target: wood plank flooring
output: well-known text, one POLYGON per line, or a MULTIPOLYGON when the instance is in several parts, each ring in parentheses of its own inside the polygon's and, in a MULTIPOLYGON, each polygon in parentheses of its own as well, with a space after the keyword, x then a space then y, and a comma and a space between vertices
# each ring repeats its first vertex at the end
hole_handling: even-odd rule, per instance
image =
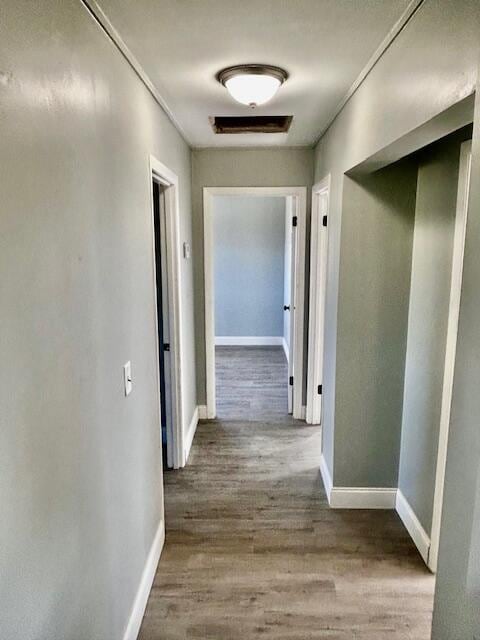
POLYGON ((320 430, 285 416, 286 400, 278 391, 286 392, 283 366, 277 349, 227 349, 217 353, 218 401, 223 418, 199 424, 187 468, 165 473, 166 541, 140 633, 140 640, 250 640, 257 637, 272 640, 307 640, 319 638, 333 640, 427 640, 430 636, 434 580, 425 567, 397 515, 391 511, 350 511, 329 509, 319 474, 320 430), (249 372, 250 380, 235 371, 249 372))
POLYGON ((282 347, 268 346, 266 347, 216 347, 216 376, 217 418, 223 420, 240 419, 251 422, 266 420, 285 421, 291 422, 287 412, 287 394, 288 372, 286 358, 282 347))

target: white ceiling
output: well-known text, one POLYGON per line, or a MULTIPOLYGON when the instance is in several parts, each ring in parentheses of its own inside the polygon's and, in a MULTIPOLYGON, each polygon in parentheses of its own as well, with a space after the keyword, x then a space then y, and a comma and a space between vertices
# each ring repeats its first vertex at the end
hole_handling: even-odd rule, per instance
POLYGON ((311 145, 330 122, 339 104, 373 54, 409 5, 410 0, 96 0, 98 4, 153 83, 189 142, 193 147, 281 145, 311 145), (271 102, 252 111, 249 107, 236 104, 214 77, 224 67, 243 63, 263 63, 284 67, 291 75, 271 102), (289 134, 214 135, 207 118, 218 115, 253 114, 295 115, 289 134))

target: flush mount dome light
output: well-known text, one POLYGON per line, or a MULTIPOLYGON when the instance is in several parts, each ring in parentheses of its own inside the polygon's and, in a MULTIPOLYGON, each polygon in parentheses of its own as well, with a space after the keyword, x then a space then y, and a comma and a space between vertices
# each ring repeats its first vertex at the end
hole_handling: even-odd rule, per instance
POLYGON ((287 72, 281 68, 267 65, 250 64, 234 66, 224 69, 218 73, 217 78, 220 83, 224 85, 232 97, 237 101, 243 104, 253 107, 266 103, 274 96, 281 85, 288 77, 287 72))

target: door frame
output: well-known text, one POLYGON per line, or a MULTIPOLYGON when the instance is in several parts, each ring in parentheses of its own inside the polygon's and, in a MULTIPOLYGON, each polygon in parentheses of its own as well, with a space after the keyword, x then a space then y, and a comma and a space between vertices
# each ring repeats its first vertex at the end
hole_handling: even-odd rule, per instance
POLYGON ((150 189, 153 280, 155 324, 155 337, 156 374, 158 394, 158 416, 159 432, 161 438, 161 406, 160 397, 159 350, 157 304, 157 290, 155 260, 155 246, 153 192, 153 179, 164 187, 167 257, 168 309, 170 337, 172 406, 172 423, 167 430, 167 446, 171 446, 173 468, 177 469, 185 465, 184 434, 182 392, 184 387, 182 375, 182 344, 181 340, 182 328, 180 262, 179 240, 180 234, 178 176, 151 154, 149 162, 149 181, 150 189))
POLYGON ((472 152, 472 141, 468 140, 461 145, 453 248, 450 295, 448 319, 444 372, 437 460, 431 534, 427 565, 432 572, 436 572, 437 567, 445 477, 448 442, 450 423, 455 361, 458 331, 462 281, 470 180, 472 152))
POLYGON ((215 361, 214 284, 213 232, 213 197, 218 196, 285 197, 292 196, 296 205, 297 227, 297 251, 295 269, 295 338, 293 350, 295 373, 293 384, 293 418, 304 419, 303 391, 304 319, 305 275, 306 211, 307 187, 203 187, 204 238, 204 298, 205 332, 206 382, 207 419, 216 418, 215 361))
POLYGON ((306 420, 310 424, 321 424, 323 389, 320 396, 318 392, 318 386, 323 384, 323 367, 326 293, 328 253, 328 224, 330 189, 330 173, 324 178, 315 184, 312 188, 310 276, 309 311, 308 358, 306 420), (320 211, 320 202, 323 195, 327 196, 327 209, 325 213, 320 211), (325 227, 319 217, 327 214, 327 224, 325 227))

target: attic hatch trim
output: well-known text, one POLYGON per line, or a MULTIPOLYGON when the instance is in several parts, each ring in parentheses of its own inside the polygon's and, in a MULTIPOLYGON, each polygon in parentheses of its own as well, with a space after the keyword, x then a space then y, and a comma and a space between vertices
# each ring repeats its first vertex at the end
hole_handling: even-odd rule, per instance
POLYGON ((257 133, 287 133, 293 120, 293 115, 275 115, 271 116, 214 116, 209 118, 213 130, 215 134, 234 134, 257 133))

